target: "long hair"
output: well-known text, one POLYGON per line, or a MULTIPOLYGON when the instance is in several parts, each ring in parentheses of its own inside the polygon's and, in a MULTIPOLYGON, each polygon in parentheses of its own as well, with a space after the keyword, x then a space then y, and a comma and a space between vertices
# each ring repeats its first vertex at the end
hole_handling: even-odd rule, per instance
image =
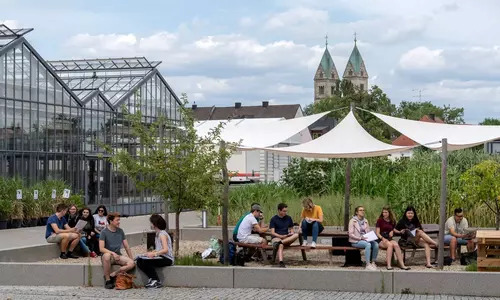
POLYGON ((104 210, 104 214, 102 215, 107 216, 108 214, 106 207, 103 205, 99 205, 96 209, 94 213, 94 214, 98 214, 99 209, 103 208, 102 209, 104 210))
POLYGON ((394 214, 390 206, 384 206, 382 209, 381 213, 379 217, 379 219, 383 219, 383 210, 388 211, 389 215, 389 219, 391 223, 391 224, 395 225, 396 223, 396 219, 394 214))
POLYGON ((404 220, 405 223, 412 223, 417 227, 422 227, 420 222, 416 211, 414 207, 410 205, 410 206, 407 207, 403 215, 402 220, 404 220), (411 222, 407 217, 406 214, 408 211, 412 211, 414 213, 414 217, 413 218, 411 222))
POLYGON ((93 221, 93 218, 92 213, 90 209, 91 208, 86 207, 82 208, 79 212, 79 218, 83 220, 87 221, 87 219, 92 219, 93 221), (85 218, 83 217, 83 213, 86 209, 87 210, 89 214, 87 218, 85 218))
POLYGON ((312 199, 309 197, 307 197, 302 200, 302 204, 304 209, 312 209, 314 206, 312 199))

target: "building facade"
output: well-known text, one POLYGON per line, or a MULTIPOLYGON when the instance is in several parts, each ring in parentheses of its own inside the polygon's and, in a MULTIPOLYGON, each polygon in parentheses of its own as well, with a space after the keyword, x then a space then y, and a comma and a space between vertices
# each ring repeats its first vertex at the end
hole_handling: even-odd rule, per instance
POLYGON ((133 154, 139 153, 141 145, 131 134, 131 129, 124 115, 124 109, 133 112, 140 110, 144 116, 144 122, 151 122, 160 115, 167 116, 172 123, 181 125, 182 121, 179 112, 181 102, 156 68, 160 62, 150 62, 144 57, 109 59, 69 60, 48 62, 43 59, 23 36, 32 29, 12 29, 0 24, 0 176, 21 177, 30 184, 41 180, 60 179, 71 185, 74 193, 80 193, 85 196, 85 203, 92 206, 102 204, 108 206, 111 210, 133 215, 160 211, 163 200, 148 191, 139 191, 131 180, 125 176, 107 159, 112 154, 105 151, 106 145, 115 151, 127 151, 133 154))

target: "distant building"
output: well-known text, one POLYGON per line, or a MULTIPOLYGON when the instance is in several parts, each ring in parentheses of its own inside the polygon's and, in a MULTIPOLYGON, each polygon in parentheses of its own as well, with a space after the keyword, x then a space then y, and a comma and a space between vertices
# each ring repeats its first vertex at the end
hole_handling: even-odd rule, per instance
MULTIPOLYGON (((236 151, 228 161, 227 168, 232 173, 231 182, 275 181, 279 180, 283 173, 283 169, 287 167, 291 158, 287 156, 254 149, 253 151, 236 151)), ((191 105, 194 117, 197 121, 227 120, 232 119, 267 119, 271 118, 278 119, 291 119, 304 116, 300 104, 282 105, 270 105, 268 101, 263 101, 261 106, 243 106, 240 102, 236 102, 234 106, 226 107, 208 106, 210 107, 199 107, 195 104, 191 105)), ((311 135, 308 129, 304 129, 303 131, 276 146, 283 147, 302 143, 312 140, 311 135)))

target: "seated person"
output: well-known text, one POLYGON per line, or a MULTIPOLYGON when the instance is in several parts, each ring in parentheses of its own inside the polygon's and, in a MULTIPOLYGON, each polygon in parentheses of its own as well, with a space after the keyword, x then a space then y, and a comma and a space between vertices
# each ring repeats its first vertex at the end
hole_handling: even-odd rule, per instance
POLYGON ((272 241, 273 247, 278 248, 279 267, 285 267, 283 260, 283 252, 284 246, 288 246, 298 239, 298 234, 293 232, 293 221, 291 217, 287 215, 288 208, 286 204, 280 203, 278 206, 278 214, 272 217, 270 222, 271 234, 273 238, 272 241))
POLYGON ((474 251, 474 243, 472 239, 464 239, 473 236, 466 234, 465 230, 469 227, 467 219, 464 216, 463 210, 460 208, 454 209, 454 216, 449 217, 445 224, 445 229, 444 244, 450 246, 450 256, 453 261, 456 259, 456 253, 457 245, 466 245, 469 252, 474 251))
POLYGON ((412 206, 408 206, 405 211, 403 216, 397 224, 395 228, 401 233, 401 238, 399 242, 405 241, 416 246, 425 248, 426 266, 427 268, 431 268, 435 267, 431 264, 431 247, 437 248, 437 243, 432 239, 424 232, 421 224, 418 218, 415 208, 412 206), (414 231, 415 235, 412 233, 414 231))
POLYGON ((386 249, 386 267, 388 271, 393 269, 391 265, 392 263, 393 253, 395 252, 400 268, 404 270, 409 270, 410 268, 405 265, 402 252, 399 245, 393 238, 395 233, 400 235, 400 232, 395 229, 396 224, 396 220, 394 214, 389 206, 384 206, 380 215, 376 223, 376 234, 380 240, 379 244, 379 248, 386 249))
MULTIPOLYGON (((247 215, 251 214, 251 212, 250 211, 246 213, 241 217, 240 218, 236 224, 233 230, 233 241, 235 242, 239 241, 237 239, 238 230, 240 225, 243 220, 247 215)), ((251 206, 252 207, 255 205, 261 205, 258 203, 252 203, 251 206)), ((257 220, 260 224, 261 219, 263 218, 261 218, 262 214, 257 220)))
POLYGON ((314 248, 316 247, 317 237, 322 232, 324 228, 322 224, 323 222, 323 214, 322 210, 320 206, 314 204, 311 198, 305 198, 302 202, 303 207, 301 215, 302 219, 301 224, 302 233, 303 237, 303 242, 302 246, 307 246, 307 239, 308 235, 312 235, 312 240, 311 247, 314 248))
POLYGON ((102 264, 104 272, 105 284, 105 289, 113 289, 115 285, 116 275, 121 272, 127 272, 135 267, 132 254, 124 232, 120 227, 120 213, 111 213, 106 217, 109 224, 106 228, 102 230, 99 239, 99 247, 102 254, 102 264), (116 271, 111 273, 111 265, 120 265, 121 267, 116 271), (121 255, 121 248, 122 244, 125 249, 128 257, 121 255))
POLYGON ((74 258, 79 258, 76 256, 72 253, 74 249, 78 244, 80 240, 80 236, 77 232, 76 228, 70 228, 64 216, 67 212, 68 208, 66 204, 60 204, 57 205, 55 214, 49 217, 47 221, 45 238, 48 243, 59 243, 61 252, 60 257, 61 259, 74 258))
POLYGON ((261 213, 261 207, 258 205, 253 205, 251 209, 251 213, 245 216, 240 224, 237 235, 237 240, 242 243, 255 244, 261 244, 266 245, 267 243, 266 239, 261 237, 256 234, 252 234, 252 230, 258 234, 266 232, 267 228, 261 228, 257 220, 261 213))
POLYGON ((78 221, 79 216, 78 213, 78 209, 76 205, 70 205, 67 213, 65 216, 67 222, 69 227, 73 229, 76 225, 78 221))
POLYGON ((103 205, 99 205, 96 209, 94 214, 93 216, 94 220, 95 228, 94 228, 98 239, 102 230, 104 230, 108 224, 107 217, 108 213, 106 207, 103 205))
POLYGON ((89 208, 83 208, 80 214, 79 220, 82 220, 87 222, 82 230, 82 234, 81 238, 80 247, 82 248, 86 247, 88 251, 87 251, 91 257, 95 257, 100 253, 98 248, 98 240, 97 235, 95 231, 95 226, 94 219, 89 208), (84 246, 81 246, 83 242, 84 246))
POLYGON ((348 227, 349 241, 354 248, 364 249, 365 256, 366 270, 377 270, 375 262, 377 258, 379 249, 377 241, 366 241, 367 238, 363 235, 371 231, 368 221, 365 217, 365 210, 363 206, 359 206, 355 208, 355 214, 349 222, 348 227))

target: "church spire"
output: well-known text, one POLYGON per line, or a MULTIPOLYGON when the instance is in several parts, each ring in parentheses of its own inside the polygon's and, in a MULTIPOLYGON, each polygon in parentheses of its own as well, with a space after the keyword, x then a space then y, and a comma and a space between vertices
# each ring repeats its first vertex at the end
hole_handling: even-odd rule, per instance
POLYGON ((328 37, 329 36, 325 35, 325 49, 322 57, 314 77, 315 95, 315 99, 316 101, 320 99, 332 96, 336 88, 337 80, 339 80, 339 76, 333 60, 328 49, 328 37))
POLYGON ((354 33, 354 47, 349 58, 346 68, 343 75, 343 78, 352 81, 353 85, 357 87, 361 90, 367 91, 368 87, 368 76, 364 62, 359 50, 357 46, 357 35, 358 34, 354 33))

